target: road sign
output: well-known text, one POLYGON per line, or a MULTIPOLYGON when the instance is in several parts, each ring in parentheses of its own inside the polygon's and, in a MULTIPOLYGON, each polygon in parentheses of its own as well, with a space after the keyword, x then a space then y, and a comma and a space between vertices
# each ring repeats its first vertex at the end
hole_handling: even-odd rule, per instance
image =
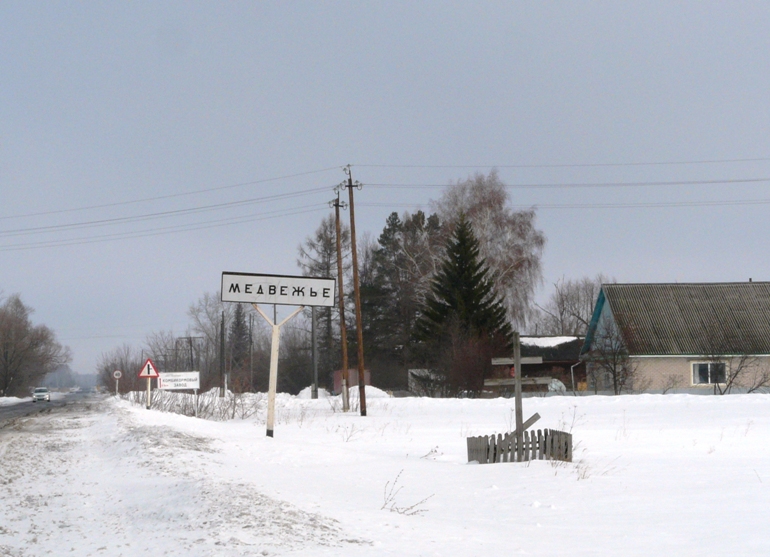
POLYGON ((169 372, 159 374, 158 383, 158 388, 164 390, 175 390, 192 389, 196 390, 200 388, 200 373, 196 371, 191 372, 169 372))
POLYGON ((113 378, 117 380, 119 380, 122 376, 122 372, 119 370, 115 370, 113 373, 113 378))
POLYGON ((157 369, 151 359, 148 358, 144 364, 138 376, 140 378, 156 378, 160 375, 158 375, 157 369))
POLYGON ((335 279, 281 275, 273 275, 227 272, 222 272, 221 298, 222 302, 237 302, 246 303, 333 307, 335 303, 335 279))

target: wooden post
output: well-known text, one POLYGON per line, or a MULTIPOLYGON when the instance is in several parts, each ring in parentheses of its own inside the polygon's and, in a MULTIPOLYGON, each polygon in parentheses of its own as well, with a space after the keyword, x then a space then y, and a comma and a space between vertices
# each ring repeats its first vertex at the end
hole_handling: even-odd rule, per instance
POLYGON ((520 348, 520 336, 519 332, 514 332, 514 354, 515 388, 515 410, 516 432, 516 442, 517 446, 516 457, 516 462, 521 462, 523 457, 523 419, 522 402, 521 379, 522 374, 520 348))
POLYGON ((360 186, 360 184, 354 184, 352 177, 352 172, 349 164, 345 170, 348 175, 349 204, 350 214, 351 244, 353 275, 356 316, 357 340, 357 348, 359 391, 360 415, 363 417, 367 415, 366 407, 365 386, 365 370, 364 359, 362 313, 361 310, 360 286, 357 255, 353 190, 356 185, 360 186))
POLYGON ((345 318, 345 307, 343 283, 343 262, 341 244, 341 236, 340 207, 344 205, 339 201, 339 189, 337 189, 337 199, 334 201, 335 213, 337 264, 339 301, 340 338, 342 354, 341 389, 343 412, 349 411, 348 376, 348 364, 347 336, 345 318))

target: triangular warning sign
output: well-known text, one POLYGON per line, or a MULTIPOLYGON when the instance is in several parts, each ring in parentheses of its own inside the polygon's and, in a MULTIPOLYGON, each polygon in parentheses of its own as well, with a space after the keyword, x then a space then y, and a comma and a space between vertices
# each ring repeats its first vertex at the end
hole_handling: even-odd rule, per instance
POLYGON ((138 378, 158 378, 159 376, 155 365, 152 360, 148 358, 142 367, 139 373, 138 378))

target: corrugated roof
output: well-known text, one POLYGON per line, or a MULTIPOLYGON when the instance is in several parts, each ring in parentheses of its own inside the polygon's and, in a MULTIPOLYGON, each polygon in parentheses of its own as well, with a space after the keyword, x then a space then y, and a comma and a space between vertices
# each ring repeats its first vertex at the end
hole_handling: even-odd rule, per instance
POLYGON ((602 287, 616 324, 622 332, 630 353, 638 355, 727 354, 770 354, 770 282, 747 282, 741 283, 606 284, 602 287))

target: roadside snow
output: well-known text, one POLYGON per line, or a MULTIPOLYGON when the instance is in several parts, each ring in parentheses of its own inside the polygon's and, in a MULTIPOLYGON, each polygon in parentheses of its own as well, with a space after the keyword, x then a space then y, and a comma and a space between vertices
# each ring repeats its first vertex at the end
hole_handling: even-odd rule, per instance
POLYGON ((112 399, 95 406, 17 420, 0 433, 0 555, 219 556, 243 555, 450 556, 521 554, 549 556, 758 555, 766 553, 770 536, 765 524, 770 495, 770 394, 725 396, 653 395, 606 397, 555 397, 524 399, 525 418, 537 411, 543 418, 535 426, 572 430, 576 446, 574 463, 535 462, 480 465, 467 463, 465 437, 506 431, 513 420, 512 400, 367 398, 368 417, 339 412, 338 397, 314 400, 280 396, 277 405, 275 438, 265 437, 264 414, 252 419, 216 422, 153 411, 112 399))
POLYGON ((8 406, 25 402, 31 402, 31 397, 20 398, 14 397, 0 397, 0 406, 8 406))

